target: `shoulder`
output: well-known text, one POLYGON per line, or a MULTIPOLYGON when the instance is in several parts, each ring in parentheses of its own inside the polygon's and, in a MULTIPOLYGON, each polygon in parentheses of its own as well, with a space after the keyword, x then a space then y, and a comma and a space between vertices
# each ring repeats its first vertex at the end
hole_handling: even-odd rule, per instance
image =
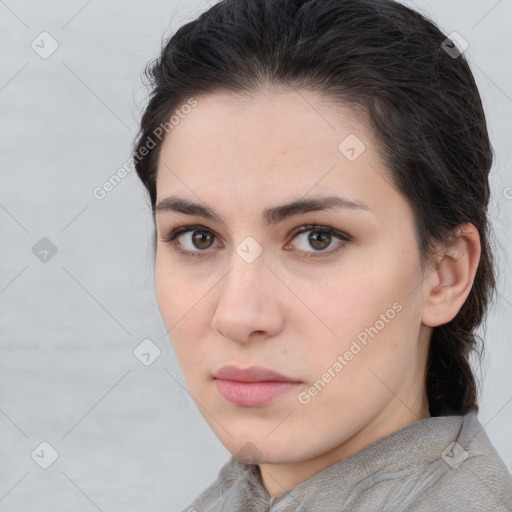
POLYGON ((403 512, 436 512, 440 510, 449 510, 453 512, 512 512, 512 478, 509 473, 495 466, 494 461, 473 459, 458 470, 446 470, 440 478, 431 485, 420 495, 407 505, 403 512))
POLYGON ((406 512, 448 510, 455 512, 512 512, 512 477, 503 461, 495 449, 478 419, 476 412, 473 411, 464 416, 461 429, 456 439, 447 446, 436 463, 432 464, 432 471, 429 476, 430 482, 422 494, 414 499, 406 508, 406 512))

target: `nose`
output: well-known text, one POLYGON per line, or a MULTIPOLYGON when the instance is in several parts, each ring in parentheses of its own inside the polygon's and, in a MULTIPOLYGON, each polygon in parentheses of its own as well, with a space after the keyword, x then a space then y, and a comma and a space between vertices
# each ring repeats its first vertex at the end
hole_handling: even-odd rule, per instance
POLYGON ((211 323, 213 330, 232 342, 245 344, 256 339, 277 336, 283 327, 283 308, 279 301, 279 281, 267 265, 262 255, 250 264, 236 254, 234 254, 232 266, 219 285, 220 289, 217 305, 211 323))

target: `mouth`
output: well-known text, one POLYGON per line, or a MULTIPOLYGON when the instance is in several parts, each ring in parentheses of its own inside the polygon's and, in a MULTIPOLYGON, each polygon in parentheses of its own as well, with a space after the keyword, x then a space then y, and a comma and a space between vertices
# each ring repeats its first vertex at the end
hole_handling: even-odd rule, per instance
POLYGON ((218 391, 226 400, 235 405, 249 407, 254 407, 263 406, 268 404, 279 397, 291 391, 303 382, 283 375, 271 369, 256 366, 244 369, 231 365, 222 367, 214 373, 213 377, 218 391))

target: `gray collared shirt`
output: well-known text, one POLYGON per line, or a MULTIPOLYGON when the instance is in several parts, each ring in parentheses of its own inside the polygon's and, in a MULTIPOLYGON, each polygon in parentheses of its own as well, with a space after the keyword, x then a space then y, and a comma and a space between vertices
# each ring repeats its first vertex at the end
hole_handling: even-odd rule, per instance
POLYGON ((360 451, 326 468, 284 493, 271 497, 263 485, 258 466, 244 463, 232 456, 220 470, 217 480, 200 494, 183 512, 290 512, 294 511, 349 512, 441 512, 512 512, 512 477, 503 461, 495 450, 473 410, 465 415, 431 417, 406 426, 373 443, 360 451))

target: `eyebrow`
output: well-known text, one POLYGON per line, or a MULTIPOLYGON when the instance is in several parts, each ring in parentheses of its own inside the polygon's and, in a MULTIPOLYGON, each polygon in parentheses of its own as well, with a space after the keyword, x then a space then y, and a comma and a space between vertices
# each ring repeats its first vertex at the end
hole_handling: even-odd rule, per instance
MULTIPOLYGON (((364 202, 331 195, 305 199, 301 198, 290 202, 263 210, 263 219, 268 226, 277 224, 291 217, 313 211, 323 211, 341 208, 356 210, 360 210, 369 211, 370 209, 364 202)), ((172 211, 187 215, 199 216, 208 219, 216 221, 220 223, 224 223, 223 218, 210 207, 201 204, 195 203, 189 200, 173 196, 170 196, 163 199, 156 205, 155 212, 167 212, 172 211)))

